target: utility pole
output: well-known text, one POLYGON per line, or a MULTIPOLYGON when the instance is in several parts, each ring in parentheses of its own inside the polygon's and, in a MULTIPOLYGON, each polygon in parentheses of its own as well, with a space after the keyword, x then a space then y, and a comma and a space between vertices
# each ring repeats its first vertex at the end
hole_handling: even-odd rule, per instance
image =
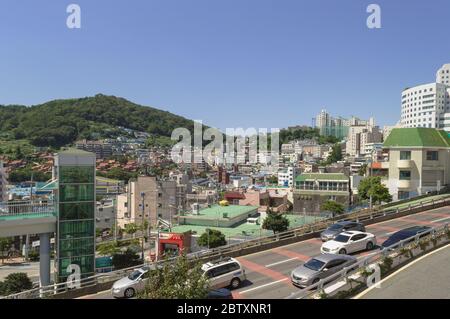
POLYGON ((144 220, 145 212, 145 193, 143 192, 141 192, 142 204, 142 246, 141 244, 142 252, 142 258, 143 262, 145 262, 144 249, 145 240, 144 233, 144 224, 145 218, 144 220))

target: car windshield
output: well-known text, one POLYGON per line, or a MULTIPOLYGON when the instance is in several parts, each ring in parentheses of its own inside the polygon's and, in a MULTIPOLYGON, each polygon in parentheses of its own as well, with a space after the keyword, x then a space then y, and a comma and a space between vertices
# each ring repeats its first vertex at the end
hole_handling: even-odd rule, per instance
POLYGON ((132 280, 136 280, 142 273, 141 271, 137 270, 133 271, 128 277, 128 279, 132 280))
POLYGON ((315 259, 312 259, 303 265, 307 268, 315 271, 319 271, 324 265, 325 263, 319 260, 315 259))
POLYGON ((331 226, 328 228, 328 229, 333 231, 342 229, 343 227, 343 225, 339 224, 335 224, 331 226))
POLYGON ((334 241, 345 243, 348 242, 348 241, 350 237, 348 236, 346 236, 341 234, 337 236, 334 239, 334 241))

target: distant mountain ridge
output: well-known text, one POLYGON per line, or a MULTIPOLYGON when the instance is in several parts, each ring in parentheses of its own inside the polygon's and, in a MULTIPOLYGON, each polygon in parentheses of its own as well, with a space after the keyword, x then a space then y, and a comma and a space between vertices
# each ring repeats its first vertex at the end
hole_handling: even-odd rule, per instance
POLYGON ((0 106, 0 134, 4 137, 15 139, 28 139, 32 145, 43 147, 47 146, 58 147, 71 144, 78 139, 89 139, 94 136, 111 137, 119 133, 118 126, 149 133, 158 136, 170 137, 174 128, 181 127, 193 130, 193 121, 166 111, 133 103, 123 98, 99 94, 93 97, 55 100, 29 107, 18 105, 0 106))

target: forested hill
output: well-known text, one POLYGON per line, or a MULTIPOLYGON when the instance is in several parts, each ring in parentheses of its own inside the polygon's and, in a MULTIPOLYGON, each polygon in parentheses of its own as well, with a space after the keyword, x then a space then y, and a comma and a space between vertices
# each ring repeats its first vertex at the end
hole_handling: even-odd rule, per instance
POLYGON ((59 147, 70 144, 79 139, 85 138, 114 136, 119 131, 118 126, 150 133, 159 136, 170 136, 174 128, 185 127, 192 131, 194 122, 185 118, 157 109, 136 104, 119 97, 100 95, 89 97, 74 99, 55 100, 39 105, 28 107, 18 105, 0 106, 0 134, 5 137, 13 139, 26 139, 36 146, 46 146, 59 147))

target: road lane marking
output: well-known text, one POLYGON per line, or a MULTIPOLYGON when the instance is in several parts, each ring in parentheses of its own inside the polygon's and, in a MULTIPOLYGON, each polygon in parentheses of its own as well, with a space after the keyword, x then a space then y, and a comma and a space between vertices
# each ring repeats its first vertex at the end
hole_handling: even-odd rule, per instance
POLYGON ((266 277, 269 277, 276 280, 285 279, 289 279, 289 278, 281 273, 278 272, 267 268, 263 266, 256 263, 250 261, 241 257, 238 259, 243 266, 255 272, 257 272, 261 274, 266 277))
POLYGON ((307 261, 312 258, 311 257, 285 249, 281 248, 277 247, 279 248, 274 248, 272 251, 278 254, 293 258, 297 258, 303 261, 307 261))
POLYGON ((411 224, 416 224, 428 226, 432 225, 433 223, 434 222, 430 221, 417 220, 413 218, 402 218, 402 220, 411 224))
POLYGON ((395 232, 399 230, 399 228, 391 226, 383 225, 374 224, 367 226, 368 229, 373 228, 377 228, 383 230, 391 231, 395 232))
POLYGON ((447 217, 431 221, 431 223, 437 223, 445 220, 450 219, 450 216, 447 216, 447 217))
POLYGON ((290 278, 286 278, 275 281, 255 287, 242 291, 238 292, 241 294, 247 293, 258 289, 266 287, 272 285, 282 282, 283 282, 289 279, 290 278))
POLYGON ((291 258, 277 262, 266 265, 264 266, 268 268, 274 266, 284 263, 294 260, 298 260, 300 258, 296 257, 292 257, 294 258, 291 258))

